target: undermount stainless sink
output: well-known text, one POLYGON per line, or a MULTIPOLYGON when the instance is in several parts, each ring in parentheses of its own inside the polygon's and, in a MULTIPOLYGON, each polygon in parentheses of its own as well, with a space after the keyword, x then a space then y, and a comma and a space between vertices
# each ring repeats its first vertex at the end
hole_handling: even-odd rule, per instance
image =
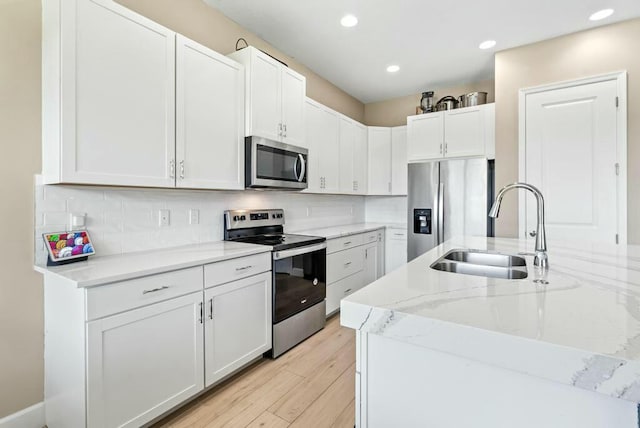
POLYGON ((523 279, 527 278, 528 274, 526 266, 526 261, 523 257, 480 250, 464 249, 456 249, 448 252, 431 265, 432 269, 453 273, 505 279, 523 279))

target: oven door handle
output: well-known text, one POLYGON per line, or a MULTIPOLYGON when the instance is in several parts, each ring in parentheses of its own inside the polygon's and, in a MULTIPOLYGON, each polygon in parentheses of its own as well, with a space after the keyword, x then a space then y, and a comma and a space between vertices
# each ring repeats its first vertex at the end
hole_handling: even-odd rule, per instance
POLYGON ((277 251, 273 253, 273 260, 279 260, 295 256, 309 253, 324 249, 326 249, 327 245, 325 241, 321 243, 302 247, 300 247, 281 251, 277 251))

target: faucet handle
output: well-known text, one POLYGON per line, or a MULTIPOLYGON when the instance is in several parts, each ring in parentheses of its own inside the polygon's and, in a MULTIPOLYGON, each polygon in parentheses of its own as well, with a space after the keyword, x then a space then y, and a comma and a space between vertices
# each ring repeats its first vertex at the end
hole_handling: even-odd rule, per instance
POLYGON ((536 237, 537 233, 537 231, 533 230, 530 233, 529 231, 529 235, 532 237, 536 237))

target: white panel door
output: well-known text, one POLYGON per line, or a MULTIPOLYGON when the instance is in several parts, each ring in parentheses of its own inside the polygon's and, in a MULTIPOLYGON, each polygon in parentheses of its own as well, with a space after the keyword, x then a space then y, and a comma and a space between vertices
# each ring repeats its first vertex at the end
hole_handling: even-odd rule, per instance
POLYGON ((392 180, 392 195, 407 195, 408 168, 407 167, 407 128, 405 126, 391 128, 391 140, 392 180))
POLYGON ((205 290, 205 359, 206 387, 214 383, 271 349, 272 343, 272 288, 271 271, 205 290))
POLYGON ((246 136, 258 136, 281 142, 282 128, 281 72, 280 64, 266 55, 256 50, 251 50, 251 64, 249 72, 249 83, 247 87, 247 110, 244 114, 248 115, 246 122, 247 126, 246 136))
MULTIPOLYGON (((615 81, 600 82, 526 95, 526 181, 540 189, 545 197, 546 231, 549 240, 590 240, 596 242, 615 243, 618 230, 618 212, 616 164, 617 160, 617 109, 616 105, 617 85, 615 81)), ((536 230, 536 206, 534 198, 527 196, 525 205, 526 215, 526 235, 536 230)))
POLYGON ((316 152, 319 163, 318 169, 322 182, 322 191, 329 193, 339 193, 339 159, 338 155, 340 150, 339 137, 339 128, 338 115, 333 111, 326 109, 321 109, 319 120, 319 128, 317 144, 313 145, 319 149, 316 152))
POLYGON ((111 1, 103 0, 71 0, 62 3, 61 18, 65 24, 61 32, 62 60, 62 132, 61 181, 73 183, 174 187, 174 179, 171 175, 175 152, 175 33, 111 1))
POLYGON ((441 158, 443 157, 444 134, 444 112, 432 113, 407 117, 407 149, 409 161, 416 161, 441 158))
POLYGON ((339 166, 339 189, 341 193, 349 194, 355 192, 354 165, 354 155, 356 135, 356 129, 355 125, 350 119, 343 117, 339 117, 339 152, 338 156, 339 166))
POLYGON ((483 106, 451 110, 445 112, 444 120, 445 126, 445 144, 444 153, 446 157, 480 156, 485 154, 484 115, 483 106))
POLYGON ((391 129, 384 127, 369 127, 368 132, 368 194, 375 195, 386 195, 391 194, 391 129))
POLYGON ((355 135, 353 155, 353 175, 356 194, 366 195, 368 191, 368 132, 367 127, 356 122, 355 125, 355 135))
POLYGON ((177 187, 212 189, 244 189, 244 66, 178 34, 176 52, 176 117, 177 187))
POLYGON ((116 427, 139 427, 179 404, 203 389, 204 378, 202 304, 202 291, 87 323, 87 418, 88 426, 99 428, 116 427))
POLYGON ((282 67, 281 81, 282 95, 282 112, 283 134, 282 141, 288 144, 303 147, 308 147, 305 138, 305 124, 304 120, 306 89, 306 81, 305 77, 286 67, 282 67))

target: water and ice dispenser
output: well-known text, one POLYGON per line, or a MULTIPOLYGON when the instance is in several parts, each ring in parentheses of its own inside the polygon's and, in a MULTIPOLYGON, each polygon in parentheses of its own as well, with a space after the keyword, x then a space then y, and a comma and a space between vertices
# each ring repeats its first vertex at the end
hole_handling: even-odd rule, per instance
POLYGON ((413 209, 413 232, 416 234, 432 234, 432 209, 413 209))

